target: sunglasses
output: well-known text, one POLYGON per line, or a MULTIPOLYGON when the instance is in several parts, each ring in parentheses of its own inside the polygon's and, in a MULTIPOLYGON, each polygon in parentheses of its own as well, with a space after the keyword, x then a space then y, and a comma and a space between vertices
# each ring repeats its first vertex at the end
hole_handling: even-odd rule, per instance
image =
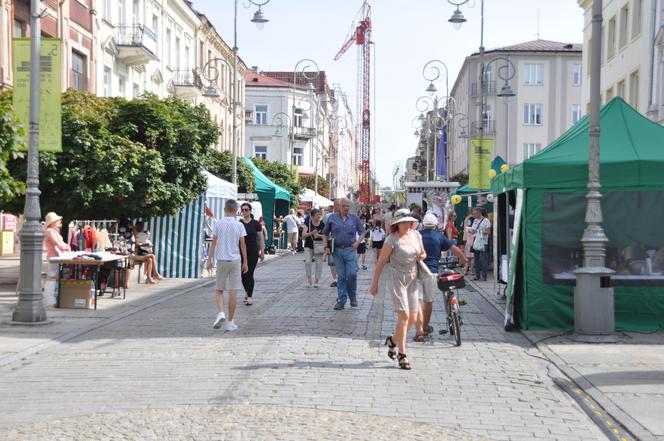
POLYGON ((245 211, 247 211, 248 212, 252 210, 248 208, 243 208, 240 210, 244 212, 245 211))

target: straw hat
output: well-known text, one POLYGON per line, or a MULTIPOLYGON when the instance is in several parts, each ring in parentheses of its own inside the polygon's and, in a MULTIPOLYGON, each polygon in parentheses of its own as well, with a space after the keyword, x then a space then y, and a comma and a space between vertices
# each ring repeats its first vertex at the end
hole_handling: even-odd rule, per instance
POLYGON ((418 222, 418 220, 410 215, 410 213, 408 209, 400 209, 395 212, 395 213, 392 220, 392 225, 402 222, 418 222))
POLYGON ((44 223, 45 227, 49 227, 53 223, 62 219, 62 216, 57 215, 55 212, 50 212, 46 215, 44 223))

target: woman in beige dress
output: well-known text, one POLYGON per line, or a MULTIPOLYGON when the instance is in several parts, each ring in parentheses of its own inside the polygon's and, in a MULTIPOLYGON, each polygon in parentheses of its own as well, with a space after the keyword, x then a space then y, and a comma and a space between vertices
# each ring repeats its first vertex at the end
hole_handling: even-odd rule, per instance
POLYGON ((391 233, 385 241, 376 267, 371 287, 371 295, 376 296, 378 292, 378 283, 384 266, 389 262, 387 269, 386 290, 391 295, 397 317, 397 322, 394 335, 387 338, 384 344, 388 346, 388 357, 394 360, 398 359, 400 368, 408 370, 412 367, 407 358, 406 349, 406 337, 410 328, 415 324, 419 305, 418 299, 417 268, 418 262, 426 258, 420 234, 411 227, 418 221, 411 216, 407 209, 400 209, 394 215, 390 228, 391 233), (398 353, 394 350, 398 345, 398 353))

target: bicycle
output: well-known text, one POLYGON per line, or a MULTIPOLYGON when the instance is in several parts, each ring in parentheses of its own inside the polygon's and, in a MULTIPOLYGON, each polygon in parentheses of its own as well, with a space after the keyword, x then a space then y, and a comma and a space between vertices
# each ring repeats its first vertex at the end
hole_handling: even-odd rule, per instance
POLYGON ((437 277, 437 283, 438 289, 442 291, 444 295, 444 302, 447 319, 447 329, 443 329, 438 332, 441 334, 447 334, 449 329, 450 336, 453 336, 457 347, 461 345, 461 326, 463 323, 460 313, 460 304, 454 290, 458 290, 465 287, 465 279, 463 274, 454 270, 458 265, 458 259, 449 257, 440 260, 442 267, 437 277))

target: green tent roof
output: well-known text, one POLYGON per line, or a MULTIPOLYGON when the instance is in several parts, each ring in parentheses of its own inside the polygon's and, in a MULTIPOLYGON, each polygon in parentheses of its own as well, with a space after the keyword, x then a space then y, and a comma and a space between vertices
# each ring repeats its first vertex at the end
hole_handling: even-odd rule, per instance
POLYGON ((282 187, 274 183, 261 172, 249 158, 244 157, 243 159, 247 165, 251 166, 255 180, 257 194, 258 193, 275 191, 275 199, 290 201, 290 193, 282 187))
MULTIPOLYGON (((616 96, 600 110, 601 133, 600 138, 600 175, 602 188, 662 187, 664 172, 664 128, 639 113, 620 98, 616 96)), ((505 173, 498 175, 492 182, 492 189, 495 194, 516 188, 570 189, 586 187, 588 178, 589 117, 585 116, 544 150, 505 173)))

